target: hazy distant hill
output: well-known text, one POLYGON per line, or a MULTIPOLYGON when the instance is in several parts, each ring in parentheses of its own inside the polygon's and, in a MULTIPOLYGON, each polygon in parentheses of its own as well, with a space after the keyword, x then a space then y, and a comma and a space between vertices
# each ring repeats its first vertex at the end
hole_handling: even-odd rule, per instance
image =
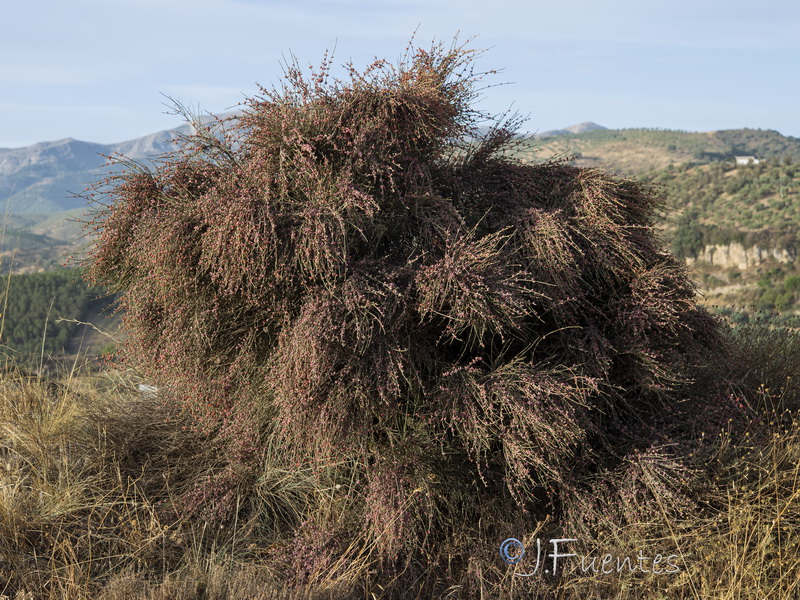
POLYGON ((564 135, 579 134, 594 131, 607 130, 607 128, 592 122, 584 122, 569 126, 562 129, 554 130, 550 130, 533 134, 531 137, 535 139, 539 139, 550 138, 564 135))
MULTIPOLYGON (((89 184, 112 172, 105 164, 108 156, 122 155, 128 158, 144 162, 175 149, 174 142, 177 136, 191 133, 192 127, 185 123, 174 128, 146 135, 132 140, 111 144, 101 144, 76 140, 71 138, 55 141, 38 143, 27 147, 10 149, 0 148, 0 201, 4 202, 3 208, 5 212, 20 214, 45 214, 85 207, 85 201, 73 195, 83 192, 89 184)), ((217 117, 209 116, 199 116, 200 121, 208 121, 217 117)), ((224 113, 220 118, 229 118, 237 113, 224 113)))
MULTIPOLYGON (((88 184, 102 176, 105 157, 120 153, 139 160, 166 152, 172 147, 170 141, 174 136, 174 131, 164 131, 137 139, 116 144, 99 144, 70 139, 38 143, 28 147, 12 149, 0 149, 0 199, 8 204, 9 213, 48 213, 72 209, 86 205, 83 199, 73 197, 74 193, 81 193, 88 184)), ((183 130, 188 132, 188 126, 183 126, 183 130)))

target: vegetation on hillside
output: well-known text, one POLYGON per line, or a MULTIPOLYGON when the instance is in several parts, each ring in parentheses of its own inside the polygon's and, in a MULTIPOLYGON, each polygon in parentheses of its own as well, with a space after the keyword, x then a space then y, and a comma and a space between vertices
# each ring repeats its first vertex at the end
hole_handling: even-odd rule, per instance
POLYGON ((788 283, 800 274, 800 262, 797 258, 800 227, 800 157, 768 160, 756 165, 736 166, 729 162, 714 162, 703 165, 689 164, 643 173, 642 180, 662 186, 673 209, 664 227, 664 239, 670 241, 672 251, 679 257, 699 258, 709 246, 724 246, 736 243, 747 249, 759 248, 779 255, 781 261, 771 255, 761 263, 744 268, 739 265, 715 265, 700 261, 695 263, 698 280, 716 311, 737 323, 746 323, 758 318, 796 327, 800 324, 797 295, 788 283))
POLYGON ((775 131, 767 130, 741 129, 710 132, 691 132, 656 129, 623 129, 619 130, 596 130, 588 132, 543 139, 528 139, 523 154, 528 160, 537 161, 546 160, 553 156, 577 156, 579 164, 585 165, 602 164, 614 169, 637 175, 643 171, 687 163, 704 164, 712 162, 733 162, 734 156, 748 156, 779 161, 787 158, 795 160, 800 156, 800 139, 782 135, 775 131))
POLYGON ((747 247, 758 245, 766 248, 795 249, 798 243, 797 234, 800 229, 800 160, 785 159, 777 162, 769 161, 756 165, 738 166, 728 163, 716 162, 701 166, 688 164, 645 173, 640 177, 645 181, 665 186, 670 202, 675 208, 674 229, 668 228, 673 250, 678 256, 695 256, 705 245, 739 243, 747 247))
POLYGON ((77 269, 61 269, 56 271, 6 276, 4 283, 5 292, 1 298, 2 314, 0 330, 0 342, 5 354, 12 353, 15 362, 26 363, 32 360, 38 365, 40 357, 63 356, 76 326, 75 320, 84 320, 91 304, 98 294, 98 290, 89 288, 77 269))
POLYGON ((662 236, 677 257, 695 259, 709 246, 737 243, 748 249, 755 247, 786 254, 779 260, 769 257, 763 263, 742 268, 739 264, 719 266, 701 261, 694 263, 695 277, 706 297, 704 303, 739 324, 766 317, 791 326, 798 326, 797 303, 784 285, 784 278, 800 274, 800 264, 795 258, 798 247, 800 179, 800 140, 769 131, 743 129, 705 133, 639 129, 596 131, 541 140, 525 140, 516 155, 535 164, 554 156, 566 158, 577 166, 603 165, 619 172, 634 173, 637 179, 660 187, 668 204, 667 219, 662 226, 662 236), (758 165, 735 166, 734 157, 738 155, 753 155, 761 161, 758 165))

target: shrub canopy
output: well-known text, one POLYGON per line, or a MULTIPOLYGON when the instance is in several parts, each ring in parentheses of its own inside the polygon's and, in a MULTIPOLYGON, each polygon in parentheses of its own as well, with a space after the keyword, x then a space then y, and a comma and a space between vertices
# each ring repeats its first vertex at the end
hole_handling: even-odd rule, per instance
POLYGON ((328 61, 308 78, 292 64, 281 87, 262 91, 236 120, 196 125, 198 131, 150 170, 134 163, 97 189, 111 200, 94 221, 99 237, 88 261, 91 280, 119 293, 129 335, 120 355, 187 404, 202 423, 224 435, 238 464, 256 461, 268 430, 275 434, 285 452, 310 461, 356 460, 366 477, 367 519, 376 532, 394 526, 397 543, 425 518, 395 518, 398 514, 429 515, 436 498, 419 499, 420 482, 432 473, 479 479, 492 490, 507 490, 520 504, 555 498, 587 472, 639 443, 642 427, 675 402, 675 392, 716 342, 717 323, 699 307, 684 265, 665 250, 652 229, 660 208, 660 196, 647 186, 597 170, 577 168, 566 163, 524 164, 514 158, 514 119, 481 133, 482 115, 472 108, 477 81, 471 49, 440 46, 413 50, 396 66, 380 60, 360 72, 351 67, 345 82, 331 78, 328 61))

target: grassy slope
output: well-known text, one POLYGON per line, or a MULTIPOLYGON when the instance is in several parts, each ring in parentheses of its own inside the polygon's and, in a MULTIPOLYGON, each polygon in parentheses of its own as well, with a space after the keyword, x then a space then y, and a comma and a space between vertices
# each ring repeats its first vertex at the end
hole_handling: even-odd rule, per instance
MULTIPOLYGON (((302 552, 287 525, 309 520, 324 528, 326 521, 342 518, 364 490, 356 479, 332 479, 335 467, 292 468, 274 448, 243 501, 241 519, 210 531, 204 519, 165 511, 196 475, 213 467, 216 452, 185 418, 157 399, 137 397, 132 391, 136 380, 130 373, 114 372, 92 376, 66 371, 54 380, 39 380, 8 366, 0 375, 0 593, 14 599, 138 599, 353 598, 384 597, 379 588, 363 587, 376 564, 368 548, 349 548, 344 563, 308 562, 310 573, 292 594, 281 581, 302 552)), ((479 540, 480 554, 466 558, 459 546, 476 534, 465 526, 445 549, 438 577, 451 584, 449 566, 472 560, 472 592, 499 599, 589 598, 624 599, 790 599, 800 591, 800 405, 797 388, 790 383, 800 375, 800 338, 784 333, 752 329, 739 337, 740 354, 747 357, 748 367, 735 374, 750 396, 752 424, 740 439, 723 430, 703 432, 706 467, 698 475, 699 509, 676 521, 656 512, 640 523, 615 527, 613 511, 596 517, 611 529, 604 539, 576 541, 569 549, 590 558, 637 556, 640 551, 652 560, 658 552, 680 569, 676 574, 631 572, 612 563, 605 575, 581 569, 579 559, 563 561, 569 567, 563 578, 514 576, 534 568, 532 557, 516 568, 501 563, 491 534, 479 540)), ((531 550, 537 538, 550 538, 532 522, 519 536, 531 550)), ((473 597, 459 584, 448 588, 447 598, 473 597)))

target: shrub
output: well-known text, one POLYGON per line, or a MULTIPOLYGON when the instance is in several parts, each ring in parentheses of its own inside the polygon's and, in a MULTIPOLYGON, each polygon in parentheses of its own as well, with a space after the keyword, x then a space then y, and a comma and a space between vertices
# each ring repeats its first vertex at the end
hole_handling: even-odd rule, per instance
POLYGON ((794 292, 800 291, 800 276, 794 275, 790 275, 785 278, 784 282, 784 286, 787 291, 794 292))
POLYGON ((488 505, 499 514, 514 515, 508 497, 522 510, 579 512, 583 505, 567 506, 571 497, 587 498, 595 473, 619 470, 619 488, 645 503, 665 485, 680 509, 682 467, 672 454, 669 435, 682 435, 678 426, 656 436, 657 424, 686 410, 677 394, 720 343, 717 321, 697 306, 685 265, 663 249, 652 228, 662 202, 651 187, 602 172, 555 162, 532 166, 514 160, 514 118, 479 135, 480 114, 470 107, 475 97, 474 50, 436 45, 430 50, 415 49, 397 67, 381 60, 341 81, 330 78, 328 61, 308 79, 292 64, 283 85, 251 100, 240 119, 204 126, 151 170, 135 164, 94 189, 109 201, 93 223, 100 235, 87 264, 91 280, 119 293, 129 335, 119 354, 185 404, 228 453, 218 478, 186 500, 219 520, 235 514, 231 499, 253 477, 269 440, 301 466, 346 463, 363 483, 360 519, 300 540, 322 558, 337 535, 364 535, 382 559, 410 579, 458 525, 477 524, 488 505), (663 458, 666 471, 651 467, 663 458))

